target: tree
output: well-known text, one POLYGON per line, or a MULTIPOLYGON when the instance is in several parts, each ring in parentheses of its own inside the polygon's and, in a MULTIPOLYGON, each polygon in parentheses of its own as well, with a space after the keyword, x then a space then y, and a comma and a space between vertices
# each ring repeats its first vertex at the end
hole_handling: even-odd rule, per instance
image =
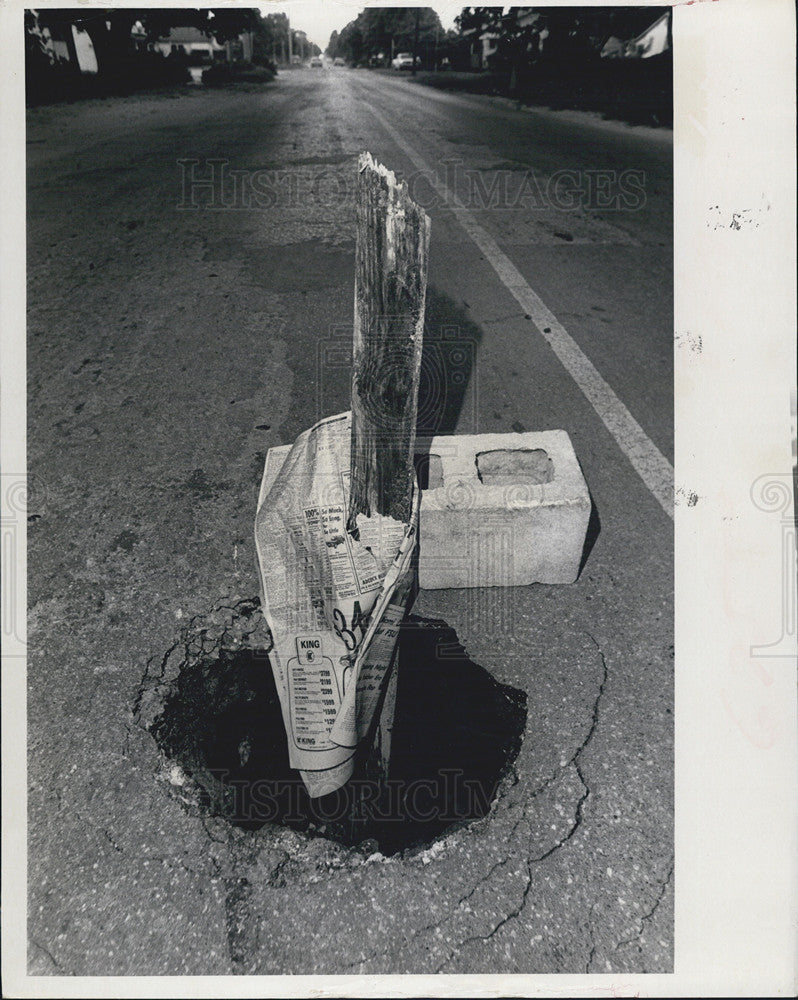
POLYGON ((375 60, 381 55, 387 61, 399 51, 413 51, 416 20, 418 15, 420 53, 432 54, 438 39, 444 34, 437 14, 430 8, 398 8, 376 7, 363 10, 354 21, 349 22, 335 38, 335 46, 332 52, 333 36, 327 49, 329 54, 342 57, 353 63, 375 60))
POLYGON ((461 35, 474 32, 481 33, 487 30, 497 28, 501 22, 503 8, 489 7, 465 7, 455 19, 457 29, 461 35))
POLYGON ((339 36, 337 31, 333 29, 326 49, 326 53, 330 58, 334 58, 338 56, 338 42, 339 36))
POLYGON ((268 37, 272 61, 287 62, 288 54, 289 21, 287 15, 283 13, 266 14, 261 20, 264 33, 264 40, 268 37))

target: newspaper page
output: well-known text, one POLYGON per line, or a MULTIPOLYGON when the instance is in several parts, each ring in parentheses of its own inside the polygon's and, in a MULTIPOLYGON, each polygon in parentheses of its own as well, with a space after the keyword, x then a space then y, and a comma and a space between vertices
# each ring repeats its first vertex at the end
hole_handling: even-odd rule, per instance
POLYGON ((410 525, 377 514, 358 517, 358 541, 346 529, 349 496, 351 416, 349 412, 325 419, 302 434, 290 448, 272 449, 267 457, 256 514, 255 539, 260 572, 262 608, 274 640, 270 658, 281 703, 291 766, 299 769, 310 795, 317 798, 342 786, 352 775, 355 749, 370 728, 396 644, 405 607, 418 521, 418 488, 415 492, 410 525))

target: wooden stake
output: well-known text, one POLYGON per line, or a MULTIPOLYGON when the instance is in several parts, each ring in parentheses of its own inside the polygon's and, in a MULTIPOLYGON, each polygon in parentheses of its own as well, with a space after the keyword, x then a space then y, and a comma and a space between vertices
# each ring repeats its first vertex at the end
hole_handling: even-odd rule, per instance
MULTIPOLYGON (((377 513, 408 523, 412 512, 412 494, 415 476, 413 459, 426 292, 430 222, 425 212, 410 199, 406 185, 398 182, 393 174, 365 153, 360 156, 357 189, 357 211, 350 501, 346 527, 357 535, 357 515, 377 513)), ((364 773, 385 780, 388 772, 398 664, 393 663, 374 731, 378 739, 365 745, 364 773)), ((407 599, 404 591, 397 599, 407 599)))
POLYGON ((357 189, 355 304, 352 399, 351 484, 347 528, 356 533, 356 515, 378 513, 406 523, 410 520, 414 476, 413 457, 426 290, 430 221, 423 209, 413 202, 404 183, 397 182, 393 174, 366 153, 360 155, 357 189))

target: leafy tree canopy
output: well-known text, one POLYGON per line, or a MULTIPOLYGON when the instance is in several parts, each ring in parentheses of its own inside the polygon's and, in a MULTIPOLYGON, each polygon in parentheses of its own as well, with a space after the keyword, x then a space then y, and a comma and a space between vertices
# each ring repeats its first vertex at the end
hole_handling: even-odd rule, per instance
POLYGON ((327 47, 328 54, 333 57, 341 56, 352 62, 358 62, 380 54, 390 58, 391 53, 413 50, 416 26, 416 17, 418 13, 418 39, 421 46, 445 36, 439 18, 431 8, 374 8, 364 9, 356 19, 348 23, 339 33, 333 32, 327 47))
POLYGON ((611 35, 628 40, 643 31, 670 8, 666 7, 597 7, 514 7, 506 10, 501 7, 465 7, 455 20, 460 34, 491 31, 508 38, 543 31, 558 39, 586 39, 593 43, 602 42, 611 35))

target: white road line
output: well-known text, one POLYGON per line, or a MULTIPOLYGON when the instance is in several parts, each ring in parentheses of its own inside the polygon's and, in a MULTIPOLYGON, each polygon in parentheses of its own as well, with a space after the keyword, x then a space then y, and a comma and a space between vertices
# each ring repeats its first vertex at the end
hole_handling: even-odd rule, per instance
POLYGON ((512 262, 458 198, 380 112, 369 101, 368 108, 392 139, 418 170, 422 171, 466 232, 491 265, 501 281, 532 321, 591 405, 648 489, 670 517, 674 516, 674 469, 646 434, 623 403, 567 331, 529 285, 512 262))

